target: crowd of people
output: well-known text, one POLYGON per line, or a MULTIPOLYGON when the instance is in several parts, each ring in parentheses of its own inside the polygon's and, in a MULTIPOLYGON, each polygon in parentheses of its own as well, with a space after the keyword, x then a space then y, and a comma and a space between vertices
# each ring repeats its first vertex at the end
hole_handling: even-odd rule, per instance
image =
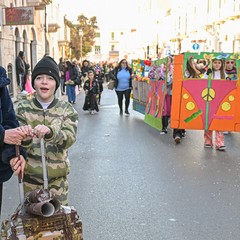
POLYGON ((94 114, 94 113, 99 111, 98 105, 100 104, 101 100, 101 95, 103 91, 103 85, 104 81, 109 81, 109 72, 113 65, 105 63, 101 64, 92 64, 87 60, 83 60, 82 65, 76 60, 71 61, 67 59, 63 60, 61 57, 58 65, 61 72, 61 92, 64 96, 66 93, 69 103, 74 104, 76 103, 76 96, 81 88, 85 91, 85 101, 83 105, 83 111, 89 111, 90 114, 94 114))
POLYGON ((24 51, 20 51, 16 61, 17 85, 20 93, 27 90, 31 93, 34 93, 32 98, 22 99, 17 105, 16 110, 13 106, 13 103, 9 94, 7 85, 12 81, 7 77, 6 70, 0 66, 0 114, 1 118, 0 129, 0 215, 1 213, 3 183, 11 178, 13 173, 19 176, 23 184, 25 194, 44 186, 43 171, 41 160, 41 149, 40 144, 42 137, 44 140, 46 156, 48 160, 47 168, 48 176, 48 185, 49 189, 56 197, 62 205, 68 205, 68 176, 70 169, 70 163, 68 157, 68 149, 73 145, 76 140, 77 127, 78 123, 78 115, 73 106, 76 100, 76 92, 81 86, 86 94, 85 102, 83 108, 93 114, 93 111, 99 111, 98 105, 100 104, 104 80, 109 81, 109 73, 114 66, 105 64, 101 67, 100 64, 90 65, 90 61, 84 60, 81 67, 76 61, 72 61, 60 59, 59 63, 56 63, 54 59, 46 55, 36 64, 32 71, 31 77, 29 77, 30 65, 26 63, 24 51), (67 94, 68 101, 63 100, 55 95, 59 88, 62 94, 67 94), (16 146, 20 146, 20 153, 17 153, 16 146), (29 84, 32 88, 26 88, 29 84))
MULTIPOLYGON (((126 59, 122 59, 116 66, 105 64, 107 63, 91 65, 88 60, 84 60, 81 66, 76 60, 71 61, 61 58, 57 64, 52 57, 46 55, 33 67, 31 78, 28 78, 30 66, 26 62, 24 56, 24 52, 20 51, 16 60, 17 74, 17 82, 19 91, 24 91, 29 83, 31 88, 27 90, 35 92, 34 97, 20 102, 15 111, 7 86, 10 82, 6 74, 6 70, 0 66, 0 114, 1 118, 0 131, 0 211, 1 214, 2 187, 3 182, 7 181, 14 173, 22 178, 24 185, 24 189, 25 193, 43 187, 43 170, 41 164, 40 139, 44 137, 47 157, 48 159, 48 174, 49 188, 63 205, 68 205, 68 176, 70 169, 70 163, 68 157, 68 149, 73 145, 76 140, 78 117, 77 111, 73 107, 76 101, 76 94, 81 87, 85 93, 85 100, 82 109, 92 114, 99 111, 99 105, 101 101, 101 95, 103 91, 103 83, 113 79, 115 83, 115 90, 118 101, 119 111, 120 116, 124 114, 129 117, 130 96, 132 89, 132 79, 134 75, 131 67, 126 59), (68 102, 56 97, 56 91, 60 88, 62 94, 67 94, 68 102), (15 144, 20 146, 20 156, 16 154, 15 144)), ((220 59, 213 59, 211 68, 206 68, 207 63, 199 60, 189 59, 186 66, 185 73, 185 78, 207 78, 211 73, 214 79, 224 79, 237 80, 236 64, 234 60, 224 62, 220 59)), ((169 55, 168 67, 167 90, 162 117, 162 129, 161 134, 167 134, 170 120, 172 91, 173 65, 173 58, 169 55)), ((222 151, 226 150, 223 131, 215 131, 215 138, 213 141, 213 131, 204 130, 204 146, 212 148, 214 143, 217 150, 222 151)), ((185 129, 173 129, 173 137, 176 143, 180 143, 182 138, 186 135, 185 129)))
MULTIPOLYGON (((60 73, 60 88, 56 94, 56 96, 67 95, 68 102, 72 104, 76 104, 76 97, 80 90, 83 89, 86 95, 84 104, 83 105, 83 111, 89 111, 90 114, 92 114, 99 111, 98 105, 101 103, 101 97, 103 90, 103 85, 104 81, 109 83, 110 77, 110 73, 113 71, 115 63, 111 63, 103 62, 94 64, 87 60, 83 60, 82 64, 75 59, 72 60, 60 58, 59 61, 58 66, 60 73), (92 86, 92 81, 94 83, 92 86)), ((20 51, 15 61, 16 67, 17 84, 18 90, 18 94, 22 94, 25 95, 30 94, 34 94, 35 90, 31 83, 31 78, 32 78, 30 65, 27 63, 24 51, 20 51)), ((128 100, 131 98, 127 98, 128 100)))
MULTIPOLYGON (((73 105, 76 100, 76 90, 82 87, 86 95, 83 109, 89 111, 92 115, 94 111, 99 111, 98 105, 100 104, 104 80, 109 81, 109 72, 113 70, 113 66, 100 66, 99 64, 92 66, 86 59, 80 67, 76 61, 72 61, 60 59, 58 65, 51 56, 46 55, 36 64, 32 71, 31 78, 27 78, 30 66, 25 61, 24 52, 20 51, 16 60, 17 72, 17 84, 19 89, 19 93, 26 90, 27 84, 31 85, 31 89, 34 93, 32 98, 22 99, 17 105, 16 110, 9 94, 7 85, 9 85, 11 80, 7 78, 6 70, 0 66, 0 115, 1 119, 0 128, 0 215, 1 217, 1 212, 3 183, 10 179, 13 173, 19 176, 23 184, 25 194, 40 188, 44 188, 43 169, 41 160, 42 156, 40 144, 42 139, 44 139, 45 151, 48 162, 47 166, 49 190, 53 193, 62 205, 68 205, 68 176, 70 169, 70 162, 68 158, 68 149, 75 143, 78 123, 78 114, 73 105), (68 102, 57 97, 56 92, 60 87, 62 94, 67 94, 68 102), (19 154, 15 146, 21 146, 19 154), (32 82, 27 83, 27 80, 32 82)), ((131 88, 130 90, 131 69, 127 64, 127 60, 122 60, 116 69, 115 73, 115 77, 118 81, 115 86, 120 105, 121 104, 124 93, 126 98, 125 109, 125 113, 129 114, 128 110, 131 88)))

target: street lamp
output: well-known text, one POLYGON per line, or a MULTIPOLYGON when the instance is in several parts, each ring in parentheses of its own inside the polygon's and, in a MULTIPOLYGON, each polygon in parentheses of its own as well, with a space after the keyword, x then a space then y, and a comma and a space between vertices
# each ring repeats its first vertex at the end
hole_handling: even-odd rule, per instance
POLYGON ((82 64, 82 42, 83 32, 81 28, 79 29, 80 43, 80 60, 82 64))

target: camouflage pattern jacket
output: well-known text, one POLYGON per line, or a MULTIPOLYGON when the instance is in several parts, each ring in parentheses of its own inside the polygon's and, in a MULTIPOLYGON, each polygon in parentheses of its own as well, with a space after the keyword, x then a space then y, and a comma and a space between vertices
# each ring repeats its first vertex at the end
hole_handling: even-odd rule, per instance
MULTIPOLYGON (((70 170, 70 163, 68 157, 68 148, 71 147, 76 140, 76 136, 78 120, 78 114, 70 103, 55 98, 46 110, 44 110, 36 98, 24 100, 19 103, 16 109, 16 112, 20 125, 31 125, 33 128, 39 124, 43 124, 47 126, 51 129, 51 133, 45 136, 45 156, 47 165, 48 177, 49 181, 53 180, 60 177, 64 177, 68 175, 70 170)), ((29 182, 43 184, 43 177, 41 157, 40 140, 37 138, 33 138, 22 142, 22 146, 26 149, 28 157, 27 157, 24 180, 29 182)))

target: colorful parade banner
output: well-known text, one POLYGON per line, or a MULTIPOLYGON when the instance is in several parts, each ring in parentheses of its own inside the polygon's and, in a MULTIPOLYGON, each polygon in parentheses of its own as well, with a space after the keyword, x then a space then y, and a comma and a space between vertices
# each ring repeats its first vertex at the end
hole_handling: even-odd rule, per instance
POLYGON ((170 124, 171 128, 190 129, 200 129, 226 131, 240 131, 240 75, 239 77, 240 69, 240 59, 238 54, 228 53, 208 53, 185 53, 174 57, 174 72, 172 98, 171 120, 170 124), (216 65, 218 65, 219 70, 216 70, 216 65))
POLYGON ((146 123, 160 131, 162 130, 162 115, 165 97, 167 88, 166 87, 166 82, 168 71, 168 58, 163 58, 165 59, 155 60, 157 61, 152 61, 151 66, 149 73, 150 80, 149 85, 148 95, 144 121, 146 123))
POLYGON ((139 60, 133 60, 132 62, 132 66, 134 75, 132 84, 133 86, 132 97, 133 95, 133 110, 137 111, 145 115, 145 111, 147 99, 149 78, 148 77, 148 72, 150 67, 151 61, 147 60, 143 60, 137 59, 139 60))

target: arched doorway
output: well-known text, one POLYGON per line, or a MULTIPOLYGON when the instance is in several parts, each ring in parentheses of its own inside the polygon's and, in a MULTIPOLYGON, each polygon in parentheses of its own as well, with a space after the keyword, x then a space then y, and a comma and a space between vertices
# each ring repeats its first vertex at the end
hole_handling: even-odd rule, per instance
POLYGON ((27 33, 25 29, 23 32, 23 50, 25 54, 26 58, 27 61, 28 59, 27 60, 28 53, 28 44, 27 33))
POLYGON ((16 57, 21 49, 21 45, 20 47, 21 42, 20 33, 18 28, 16 28, 15 31, 15 57, 16 57))
MULTIPOLYGON (((14 95, 14 89, 17 89, 17 80, 16 71, 16 67, 15 60, 13 66, 8 65, 8 72, 11 73, 11 80, 12 80, 9 86, 9 91, 10 95, 14 95)), ((22 48, 21 44, 21 40, 20 33, 18 28, 16 28, 14 33, 15 39, 14 60, 17 57, 19 52, 22 48)))

